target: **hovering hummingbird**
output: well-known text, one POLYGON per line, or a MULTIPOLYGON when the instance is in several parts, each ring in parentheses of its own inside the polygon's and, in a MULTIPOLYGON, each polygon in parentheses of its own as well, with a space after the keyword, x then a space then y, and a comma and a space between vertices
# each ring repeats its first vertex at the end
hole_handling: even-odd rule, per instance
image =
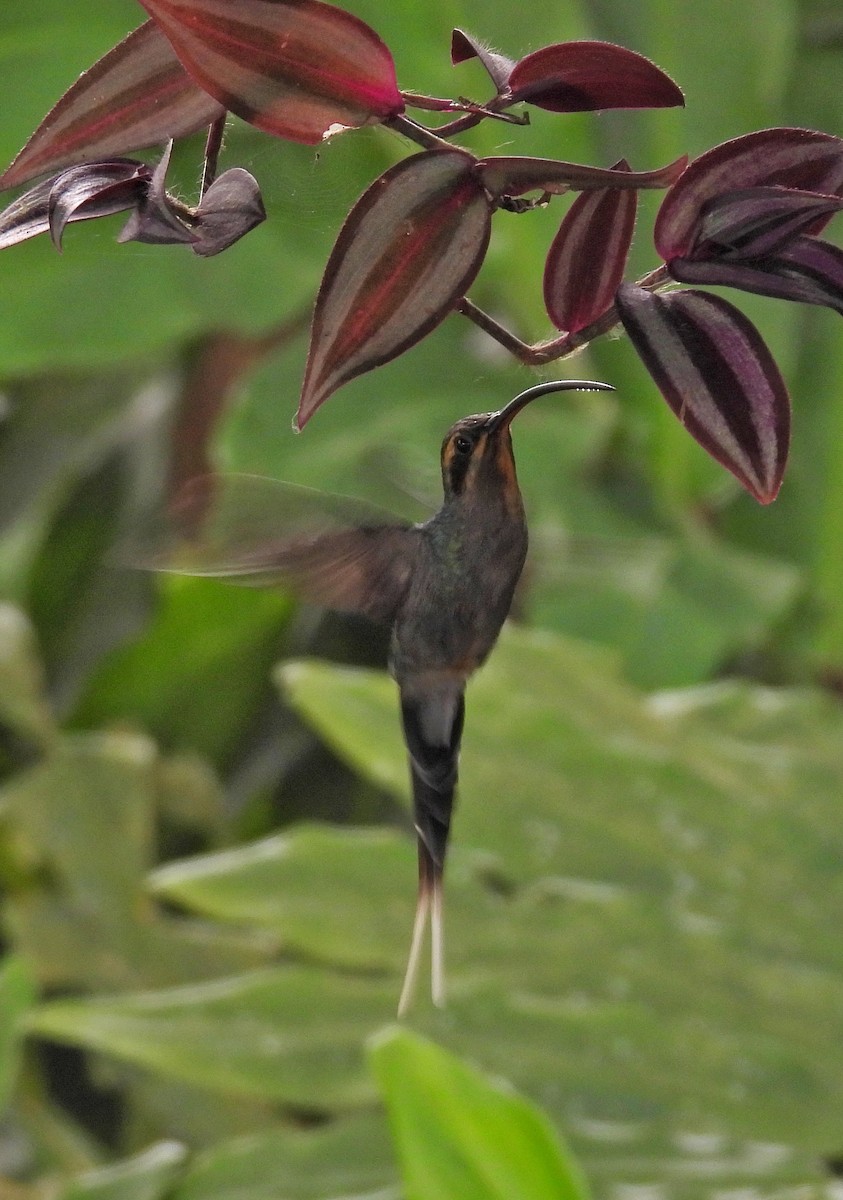
POLYGON ((267 490, 283 486, 251 477, 213 477, 194 481, 180 516, 189 540, 147 565, 184 574, 214 576, 251 584, 283 583, 305 599, 336 610, 359 614, 391 626, 390 670, 399 688, 402 725, 409 758, 419 865, 417 906, 407 967, 398 1005, 399 1017, 407 1011, 413 995, 427 924, 431 926, 431 983, 433 1003, 445 1004, 442 882, 457 781, 466 681, 486 660, 500 633, 526 558, 528 533, 515 467, 510 429, 514 417, 536 397, 565 390, 613 390, 610 385, 591 381, 565 380, 538 384, 520 393, 499 411, 465 417, 452 426, 441 445, 441 466, 444 497, 440 510, 423 524, 399 523, 363 508, 350 523, 348 501, 304 488, 283 487, 286 532, 280 533, 267 490))

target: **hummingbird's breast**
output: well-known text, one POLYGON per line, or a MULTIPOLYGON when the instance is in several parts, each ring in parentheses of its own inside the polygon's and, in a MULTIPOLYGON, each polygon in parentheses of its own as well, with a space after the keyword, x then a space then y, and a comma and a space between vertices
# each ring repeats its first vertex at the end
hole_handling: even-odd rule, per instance
POLYGON ((410 585, 394 626, 391 661, 392 671, 400 684, 426 673, 464 679, 481 665, 493 647, 511 605, 513 595, 527 554, 527 530, 522 508, 510 505, 447 505, 419 530, 422 537, 410 585))

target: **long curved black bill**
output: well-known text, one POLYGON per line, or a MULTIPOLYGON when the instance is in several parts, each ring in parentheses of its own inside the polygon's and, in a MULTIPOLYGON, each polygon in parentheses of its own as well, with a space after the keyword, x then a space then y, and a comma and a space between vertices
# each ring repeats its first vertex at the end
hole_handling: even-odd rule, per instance
POLYGON ((570 390, 591 391, 613 391, 613 386, 601 382, 569 379, 567 380, 549 381, 535 385, 520 393, 499 411, 491 416, 486 427, 488 432, 493 432, 510 424, 514 417, 528 404, 539 397, 550 393, 570 390))

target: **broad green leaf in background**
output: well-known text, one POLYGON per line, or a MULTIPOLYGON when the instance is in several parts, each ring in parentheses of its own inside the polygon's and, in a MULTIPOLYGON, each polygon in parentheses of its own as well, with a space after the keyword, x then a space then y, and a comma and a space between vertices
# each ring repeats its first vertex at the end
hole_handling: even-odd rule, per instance
POLYGON ((187 1156, 186 1147, 171 1141, 157 1144, 130 1159, 97 1169, 78 1177, 60 1192, 60 1200, 159 1200, 171 1194, 173 1184, 181 1172, 187 1156))
MULTIPOLYGON (((813 1160, 836 1151, 843 1070, 843 971, 837 915, 841 907, 837 807, 843 776, 843 715, 822 695, 729 685, 644 697, 619 679, 611 655, 549 635, 510 628, 469 693, 461 795, 447 889, 448 1010, 435 1015, 421 1002, 415 1020, 445 1044, 508 1078, 545 1106, 606 1183, 682 1171, 681 1137, 714 1133, 735 1140, 733 1152, 698 1165, 701 1176, 733 1184, 755 1169, 738 1146, 740 1137, 779 1144, 766 1179, 816 1179, 813 1160)), ((32 1032, 93 1047, 154 1071, 219 1091, 278 1099, 329 1113, 355 1106, 368 1098, 361 1041, 392 1012, 411 923, 415 860, 410 837, 398 834, 301 828, 253 847, 165 868, 152 878, 157 894, 238 926, 250 919, 280 940, 302 965, 183 989, 43 1006, 28 1021, 32 1032), (331 870, 342 881, 331 905, 331 870)), ((406 769, 392 682, 381 674, 314 664, 289 665, 281 675, 288 698, 338 753, 387 790, 404 792, 406 769)))
POLYGON ((372 1065, 385 1099, 409 1200, 571 1200, 587 1200, 586 1185, 571 1157, 566 1154, 544 1114, 515 1093, 490 1080, 429 1041, 400 1030, 390 1030, 374 1039, 370 1054, 372 1065))
POLYGON ((22 1035, 22 1018, 35 1001, 36 993, 34 982, 21 959, 8 956, 0 964, 0 1118, 4 1115, 11 1100, 18 1072, 22 1035))
POLYGON ((10 604, 0 604, 0 724, 21 736, 30 738, 39 746, 49 745, 55 737, 55 730, 44 691, 43 669, 37 653, 32 629, 24 614, 10 604))
POLYGON ((275 1128, 246 1137, 228 1140, 196 1157, 173 1194, 172 1200, 262 1200, 335 1200, 352 1196, 361 1200, 399 1200, 399 1189, 390 1187, 397 1173, 383 1114, 364 1112, 308 1129, 275 1128))

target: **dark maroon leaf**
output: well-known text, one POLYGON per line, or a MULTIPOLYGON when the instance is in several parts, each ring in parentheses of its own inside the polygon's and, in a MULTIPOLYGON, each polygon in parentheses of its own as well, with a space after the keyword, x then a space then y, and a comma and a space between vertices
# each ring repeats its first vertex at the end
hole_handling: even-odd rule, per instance
POLYGON ((691 256, 706 206, 723 193, 758 187, 779 187, 836 196, 843 188, 843 140, 832 135, 803 129, 773 128, 746 135, 721 144, 693 161, 665 197, 656 220, 654 234, 656 247, 665 261, 691 256))
POLYGON ((671 408, 700 444, 739 479, 745 488, 762 503, 770 503, 778 494, 789 446, 790 402, 784 381, 759 333, 744 315, 720 297, 697 291, 679 291, 662 296, 631 285, 623 285, 615 300, 626 331, 671 408))
POLYGON ((298 142, 315 144, 334 133, 382 121, 404 110, 391 53, 374 31, 357 17, 317 0, 207 0, 142 0, 143 5, 168 37, 178 57, 197 83, 227 109, 264 131, 298 142))
POLYGON ((111 215, 133 206, 151 178, 151 169, 142 163, 126 159, 72 168, 38 184, 19 197, 0 214, 0 250, 51 230, 56 245, 60 247, 62 231, 67 223, 111 215), (85 175, 91 183, 85 186, 85 175))
POLYGON ((508 83, 514 101, 525 101, 551 111, 564 112, 680 106, 684 104, 683 93, 662 70, 642 55, 610 43, 595 41, 573 41, 544 47, 520 60, 511 72, 508 83))
POLYGON ((624 189, 655 189, 667 187, 680 176, 687 163, 687 158, 683 157, 664 167, 648 172, 636 172, 599 168, 554 160, 529 157, 501 157, 489 157, 477 163, 477 167, 486 189, 496 198, 506 195, 519 195, 532 191, 562 194, 568 191, 585 191, 610 187, 624 189))
POLYGON ((778 187, 756 187, 725 193, 709 202, 702 211, 693 257, 701 259, 714 257, 737 261, 764 257, 782 247, 806 230, 814 228, 818 222, 843 210, 843 199, 823 194, 778 187))
POLYGON ((669 265, 670 275, 679 282, 731 287, 766 296, 829 307, 843 314, 843 250, 823 240, 801 236, 777 254, 754 263, 716 260, 702 261, 675 259, 669 265))
POLYGON ((193 244, 198 237, 189 226, 192 214, 184 207, 178 208, 166 192, 165 183, 172 150, 172 141, 157 165, 146 193, 139 202, 117 239, 121 243, 132 241, 148 244, 162 245, 167 244, 193 244))
POLYGON ((323 401, 345 382, 407 350, 438 325, 461 298, 479 270, 488 244, 492 207, 471 155, 455 150, 435 150, 412 156, 387 171, 366 191, 349 214, 328 261, 315 308, 306 373, 296 422, 300 429, 323 401))
POLYGON ((223 116, 224 109, 193 82, 178 60, 166 38, 153 22, 146 22, 83 74, 45 118, 9 168, 0 177, 0 189, 17 186, 40 174, 93 159, 104 159, 187 135, 223 116))
MULTIPOLYGON (((588 325, 610 307, 622 279, 633 234, 638 197, 634 191, 612 188, 584 193, 576 198, 562 222, 548 254, 544 276, 544 297, 548 313, 558 329, 573 333, 588 325)), ((612 170, 630 170, 627 160, 620 160, 612 170)))
POLYGON ((215 255, 228 248, 252 229, 267 218, 258 183, 250 173, 241 168, 232 168, 220 176, 205 193, 196 213, 198 220, 196 228, 197 240, 193 247, 194 253, 204 257, 215 255))
POLYGON ((110 215, 133 207, 145 193, 151 177, 150 168, 145 164, 129 160, 118 160, 111 162, 80 165, 64 171, 54 182, 48 197, 48 219, 51 236, 55 246, 60 251, 64 230, 70 221, 110 215))
POLYGON ((498 94, 507 88, 509 77, 515 65, 515 61, 491 49, 472 35, 460 29, 454 29, 452 34, 451 51, 452 64, 456 65, 475 57, 480 61, 490 77, 498 94))

